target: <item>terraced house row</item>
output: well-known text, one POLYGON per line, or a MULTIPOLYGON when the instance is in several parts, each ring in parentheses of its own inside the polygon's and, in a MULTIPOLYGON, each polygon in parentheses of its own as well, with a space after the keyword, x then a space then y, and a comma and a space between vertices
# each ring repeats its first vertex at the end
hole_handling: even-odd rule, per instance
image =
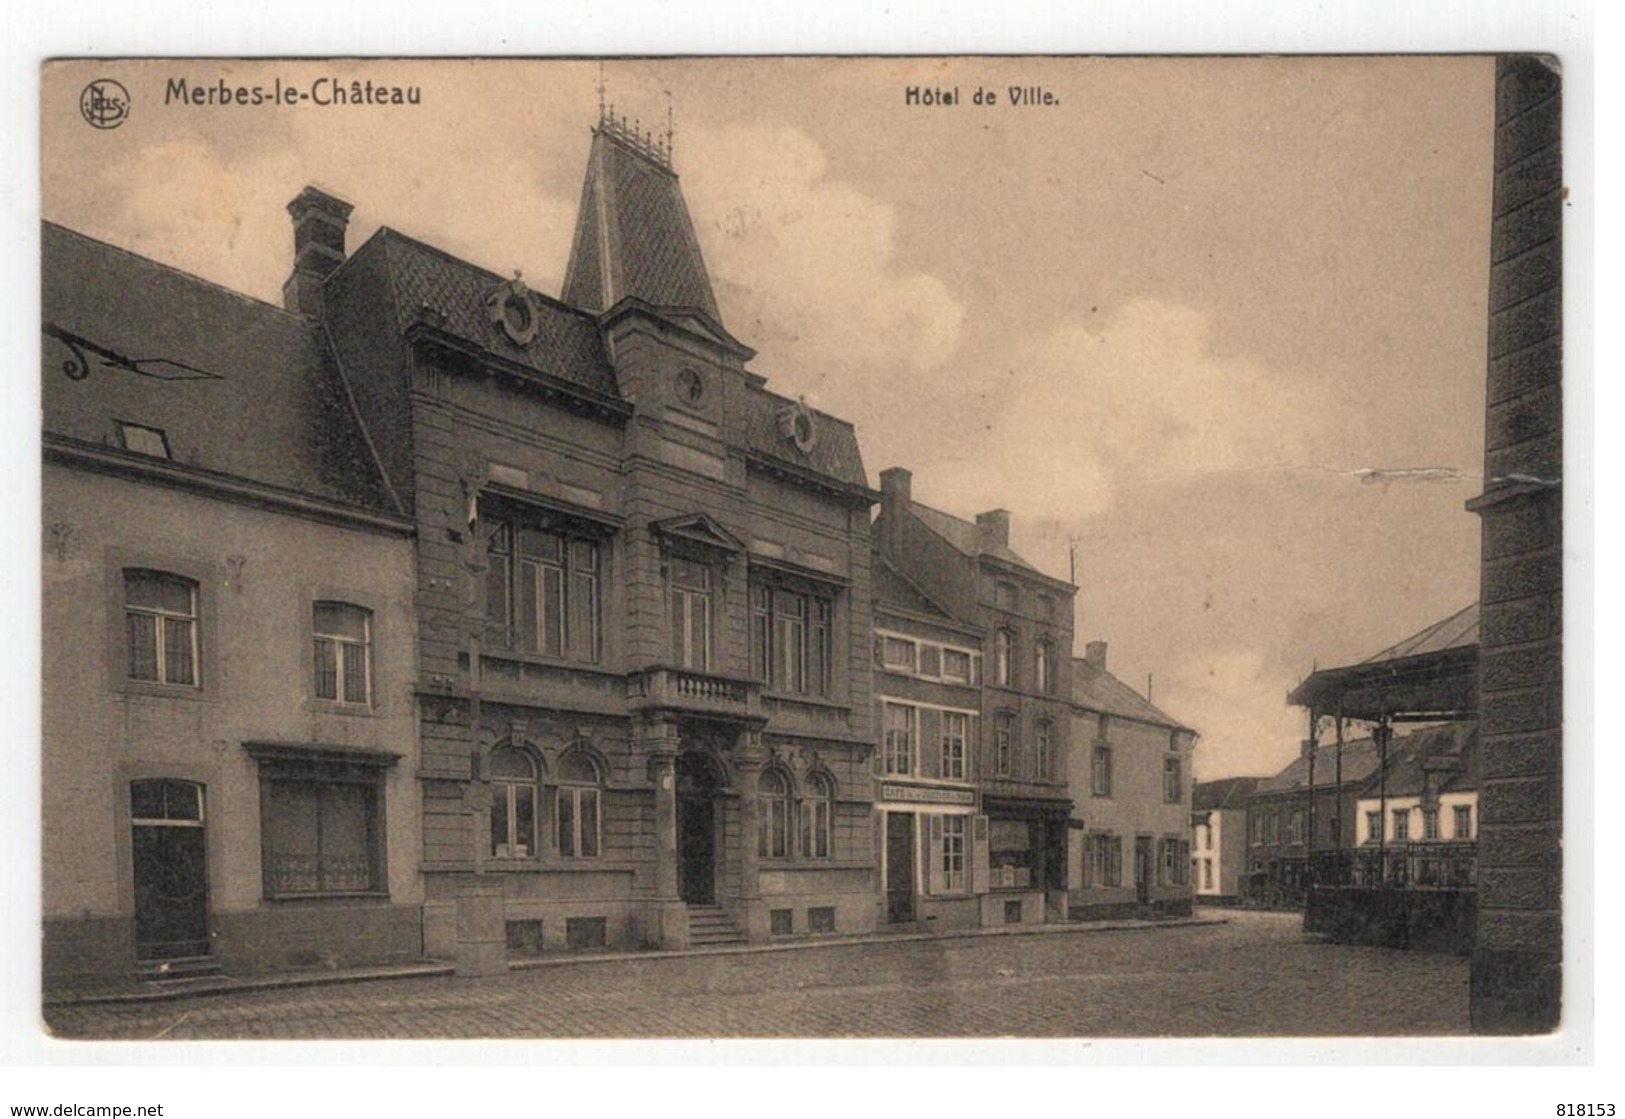
MULTIPOLYGON (((1066 919, 1076 906, 1092 809, 1076 792, 1072 584, 1037 571, 1012 550, 1003 510, 966 522, 912 501, 907 471, 892 470, 871 490, 852 425, 771 390, 722 318, 668 153, 604 118, 595 130, 564 288, 557 300, 387 227, 350 250, 350 204, 311 186, 290 202, 295 256, 279 309, 57 226, 44 227, 44 943, 46 976, 275 968, 438 957, 496 969, 507 957, 569 949, 688 946, 793 936, 1066 919)), ((1190 732, 1164 717, 1148 761, 1188 815, 1190 732)), ((1106 722, 1090 713, 1091 741, 1108 742, 1106 722)))

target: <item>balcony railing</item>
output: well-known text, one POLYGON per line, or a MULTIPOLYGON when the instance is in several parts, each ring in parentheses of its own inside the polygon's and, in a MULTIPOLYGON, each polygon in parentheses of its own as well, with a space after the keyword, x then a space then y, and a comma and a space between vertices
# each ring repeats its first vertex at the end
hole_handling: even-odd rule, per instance
POLYGON ((1380 848, 1372 845, 1353 850, 1317 852, 1310 867, 1313 884, 1325 886, 1461 889, 1476 886, 1477 842, 1451 842, 1414 842, 1380 848))
POLYGON ((629 681, 629 697, 635 707, 656 708, 756 719, 761 718, 760 682, 678 668, 658 667, 633 673, 629 681))

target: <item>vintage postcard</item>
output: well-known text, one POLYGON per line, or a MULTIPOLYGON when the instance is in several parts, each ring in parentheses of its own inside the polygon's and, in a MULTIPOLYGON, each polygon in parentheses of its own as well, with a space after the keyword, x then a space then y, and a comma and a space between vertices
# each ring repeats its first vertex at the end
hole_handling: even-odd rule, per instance
POLYGON ((41 69, 42 992, 44 1026, 56 1039, 1081 1038, 1525 1037, 1563 1029, 1561 67, 1549 56, 52 60, 41 69))

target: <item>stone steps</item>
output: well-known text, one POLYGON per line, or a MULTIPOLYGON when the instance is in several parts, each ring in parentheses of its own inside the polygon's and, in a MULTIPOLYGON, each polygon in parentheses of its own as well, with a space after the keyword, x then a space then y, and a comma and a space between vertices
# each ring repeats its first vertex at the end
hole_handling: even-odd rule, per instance
POLYGON ((747 943, 747 939, 721 907, 690 904, 688 908, 689 934, 690 944, 697 947, 742 944, 747 943))

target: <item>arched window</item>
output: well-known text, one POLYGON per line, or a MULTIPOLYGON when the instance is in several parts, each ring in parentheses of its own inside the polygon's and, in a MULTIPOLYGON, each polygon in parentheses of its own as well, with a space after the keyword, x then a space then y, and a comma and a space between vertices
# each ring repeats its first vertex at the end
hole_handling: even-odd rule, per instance
POLYGON ((995 682, 999 687, 1013 687, 1013 667, 1014 635, 1009 629, 999 629, 995 636, 995 682))
POLYGON ((780 773, 770 770, 763 773, 759 782, 758 831, 758 853, 760 857, 783 858, 789 856, 789 803, 788 784, 780 773))
POLYGON ((600 855, 601 802, 600 775, 597 766, 587 754, 577 750, 566 755, 559 764, 558 815, 558 843, 561 857, 592 858, 600 855))
POLYGON ((536 854, 537 774, 534 761, 526 751, 509 747, 495 750, 490 757, 489 774, 494 796, 491 811, 491 853, 494 858, 534 858, 536 854))
POLYGON ((317 699, 362 706, 370 704, 371 654, 371 612, 356 605, 340 602, 316 602, 313 609, 315 695, 317 699))
POLYGON ((1051 666, 1049 641, 1041 640, 1035 645, 1035 686, 1039 694, 1048 695, 1051 691, 1051 666))
POLYGON ((830 857, 833 807, 833 785, 825 774, 814 774, 808 778, 806 794, 802 802, 801 852, 804 857, 821 859, 830 857))
POLYGON ((127 669, 129 679, 163 684, 197 686, 197 584, 188 579, 162 572, 142 569, 125 569, 124 574, 125 607, 127 636, 127 669))

